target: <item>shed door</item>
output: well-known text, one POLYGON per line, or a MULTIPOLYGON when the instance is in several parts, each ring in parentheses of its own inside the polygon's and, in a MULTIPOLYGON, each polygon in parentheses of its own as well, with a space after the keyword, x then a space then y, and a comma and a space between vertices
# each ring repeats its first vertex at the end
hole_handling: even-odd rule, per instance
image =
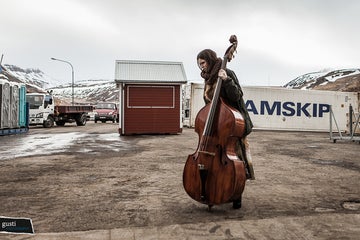
POLYGON ((180 85, 127 85, 125 93, 124 125, 124 133, 127 134, 156 133, 176 133, 181 132, 180 125, 180 85))

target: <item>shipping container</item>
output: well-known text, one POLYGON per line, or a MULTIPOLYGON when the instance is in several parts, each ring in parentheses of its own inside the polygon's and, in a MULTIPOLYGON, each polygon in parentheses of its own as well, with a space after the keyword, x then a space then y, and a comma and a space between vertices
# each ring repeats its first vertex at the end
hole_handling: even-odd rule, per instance
MULTIPOLYGON (((349 126, 348 119, 348 115, 349 105, 353 106, 355 112, 359 112, 359 94, 355 92, 321 91, 317 90, 302 90, 271 87, 259 87, 243 86, 244 99, 251 118, 254 124, 254 128, 258 129, 281 130, 310 131, 329 131, 330 127, 330 105, 335 117, 341 131, 347 131, 349 126)), ((194 127, 196 115, 200 109, 204 106, 203 95, 203 84, 197 83, 191 83, 190 108, 190 126, 194 127)))

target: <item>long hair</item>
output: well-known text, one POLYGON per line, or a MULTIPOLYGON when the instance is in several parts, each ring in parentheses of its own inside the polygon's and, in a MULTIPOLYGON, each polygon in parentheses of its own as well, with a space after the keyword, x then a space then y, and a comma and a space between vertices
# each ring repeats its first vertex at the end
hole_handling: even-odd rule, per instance
MULTIPOLYGON (((202 59, 203 59, 207 62, 208 66, 208 71, 211 71, 215 64, 218 60, 217 53, 210 49, 205 49, 200 52, 199 52, 197 56, 197 60, 202 59)), ((199 67, 200 69, 200 66, 199 67)))
POLYGON ((205 102, 210 102, 213 96, 214 91, 218 76, 218 73, 221 67, 222 61, 213 50, 209 49, 203 49, 197 56, 197 60, 202 59, 206 61, 208 65, 207 69, 201 69, 200 66, 198 67, 202 70, 200 74, 201 76, 205 81, 204 94, 204 98, 205 102))

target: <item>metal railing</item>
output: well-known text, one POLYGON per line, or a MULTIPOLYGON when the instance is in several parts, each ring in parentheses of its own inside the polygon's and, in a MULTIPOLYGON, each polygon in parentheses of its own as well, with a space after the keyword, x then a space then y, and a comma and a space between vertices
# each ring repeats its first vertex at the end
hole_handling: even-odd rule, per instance
POLYGON ((334 114, 332 110, 332 106, 330 106, 330 127, 329 131, 330 135, 330 140, 332 140, 335 144, 337 140, 355 141, 359 141, 360 144, 360 135, 356 135, 356 131, 359 125, 360 119, 360 113, 354 113, 353 108, 350 104, 349 109, 349 134, 343 133, 345 134, 342 133, 339 127, 334 114), (333 120, 334 122, 336 127, 336 131, 333 130, 333 120), (352 120, 354 119, 355 121, 352 120))

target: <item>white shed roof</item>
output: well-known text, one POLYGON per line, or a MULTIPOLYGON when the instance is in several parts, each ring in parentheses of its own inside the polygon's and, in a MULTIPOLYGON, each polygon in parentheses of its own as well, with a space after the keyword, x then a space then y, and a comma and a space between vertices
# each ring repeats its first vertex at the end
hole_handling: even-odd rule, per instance
POLYGON ((184 68, 182 62, 155 61, 147 61, 125 60, 116 60, 115 67, 115 82, 134 82, 169 83, 186 83, 186 76, 184 68))

